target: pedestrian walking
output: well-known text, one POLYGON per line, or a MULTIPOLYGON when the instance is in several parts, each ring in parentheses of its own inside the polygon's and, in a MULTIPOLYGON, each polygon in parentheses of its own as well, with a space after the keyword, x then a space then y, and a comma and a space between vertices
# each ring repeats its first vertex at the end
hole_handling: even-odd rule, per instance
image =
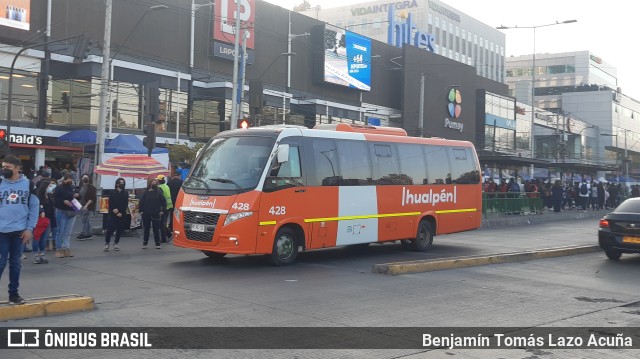
POLYGON ((166 183, 165 176, 163 175, 158 175, 156 178, 158 182, 158 188, 162 193, 165 199, 166 206, 166 210, 161 217, 160 228, 161 226, 161 243, 167 243, 168 239, 170 241, 172 237, 172 234, 167 227, 168 223, 168 218, 172 215, 173 211, 173 204, 170 189, 166 183))
POLYGON ((561 212, 561 210, 562 202, 564 198, 564 189, 563 189, 561 180, 556 180, 551 188, 551 201, 553 206, 554 212, 561 212))
POLYGON ((92 183, 91 178, 88 174, 84 174, 81 179, 81 186, 79 190, 79 201, 82 206, 80 213, 82 224, 81 233, 76 238, 80 240, 88 239, 92 237, 91 231, 90 216, 94 213, 97 199, 97 192, 96 188, 92 183))
POLYGON ((2 177, 0 181, 0 280, 5 267, 9 262, 9 282, 8 286, 9 298, 9 304, 23 304, 24 300, 19 294, 19 283, 21 268, 21 259, 24 246, 32 237, 38 219, 39 203, 37 198, 32 192, 32 184, 25 176, 20 174, 22 163, 17 157, 8 154, 2 161, 2 177))
POLYGON ((149 239, 150 231, 153 228, 154 237, 154 241, 156 245, 156 249, 160 249, 160 227, 161 217, 166 211, 166 201, 164 196, 158 187, 158 182, 156 178, 150 178, 148 181, 147 188, 142 195, 139 202, 139 211, 142 216, 142 220, 144 229, 143 236, 143 244, 142 248, 146 250, 149 239))
MULTIPOLYGON (((174 206, 177 202, 177 197, 183 182, 180 177, 180 173, 176 171, 173 177, 168 181, 167 186, 169 187, 171 194, 171 199, 174 206)), ((172 212, 169 216, 169 230, 172 236, 173 234, 173 223, 174 217, 172 212)), ((494 192, 496 186, 494 182, 494 192)))
POLYGON ((122 234, 126 226, 126 213, 128 206, 129 195, 125 188, 126 183, 124 178, 118 178, 115 183, 115 189, 109 193, 109 203, 106 226, 105 241, 104 251, 109 251, 111 236, 115 233, 115 238, 113 248, 115 251, 119 251, 119 242, 122 234))
POLYGON ((579 187, 579 192, 578 190, 580 201, 580 207, 581 205, 583 211, 586 211, 589 205, 589 197, 590 187, 586 180, 583 180, 579 187))
POLYGON ((73 257, 70 247, 70 235, 76 220, 78 208, 74 207, 73 200, 79 198, 79 194, 75 191, 72 178, 68 172, 61 179, 62 184, 57 186, 54 192, 54 202, 56 210, 57 236, 56 234, 56 252, 55 256, 58 258, 73 257))

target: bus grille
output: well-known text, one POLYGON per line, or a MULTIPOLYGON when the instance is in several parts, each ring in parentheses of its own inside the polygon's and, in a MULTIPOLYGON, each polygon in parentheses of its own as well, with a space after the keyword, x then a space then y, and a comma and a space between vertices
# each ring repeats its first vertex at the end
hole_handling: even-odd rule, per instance
POLYGON ((204 242, 212 242, 214 234, 220 215, 219 213, 212 213, 188 211, 184 211, 185 234, 188 240, 204 242), (191 230, 191 224, 199 224, 204 225, 205 230, 204 232, 194 231, 191 230))

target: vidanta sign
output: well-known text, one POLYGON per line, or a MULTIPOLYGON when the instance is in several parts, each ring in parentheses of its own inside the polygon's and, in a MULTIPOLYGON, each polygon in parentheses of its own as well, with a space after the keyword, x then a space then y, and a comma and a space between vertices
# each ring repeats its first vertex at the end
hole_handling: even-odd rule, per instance
POLYGON ((359 7, 351 10, 352 16, 360 16, 364 15, 381 13, 385 13, 392 9, 399 10, 411 8, 418 7, 417 0, 413 0, 411 1, 402 1, 364 7, 359 7))

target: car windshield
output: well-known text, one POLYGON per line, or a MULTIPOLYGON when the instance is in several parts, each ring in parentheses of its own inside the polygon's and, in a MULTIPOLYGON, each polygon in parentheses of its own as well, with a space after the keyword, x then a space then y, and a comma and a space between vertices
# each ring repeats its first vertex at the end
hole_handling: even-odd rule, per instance
POLYGON ((640 200, 632 199, 630 199, 625 201, 617 207, 614 211, 614 212, 619 213, 640 213, 640 200))
POLYGON ((214 191, 230 191, 234 193, 238 193, 253 189, 257 186, 271 151, 275 142, 275 138, 243 136, 241 137, 216 138, 203 151, 199 157, 190 175, 186 180, 183 186, 187 189, 203 190, 207 192, 214 191))

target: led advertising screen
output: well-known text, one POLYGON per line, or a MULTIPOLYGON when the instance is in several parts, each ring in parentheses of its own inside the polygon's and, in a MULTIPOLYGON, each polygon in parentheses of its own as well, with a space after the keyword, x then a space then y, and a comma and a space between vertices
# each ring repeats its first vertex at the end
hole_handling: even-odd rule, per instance
POLYGON ((5 26, 25 30, 30 30, 30 4, 31 0, 0 0, 0 26, 5 26))
POLYGON ((371 41, 370 39, 345 30, 326 24, 324 31, 324 81, 335 84, 358 89, 364 91, 370 91, 371 77, 371 41))

